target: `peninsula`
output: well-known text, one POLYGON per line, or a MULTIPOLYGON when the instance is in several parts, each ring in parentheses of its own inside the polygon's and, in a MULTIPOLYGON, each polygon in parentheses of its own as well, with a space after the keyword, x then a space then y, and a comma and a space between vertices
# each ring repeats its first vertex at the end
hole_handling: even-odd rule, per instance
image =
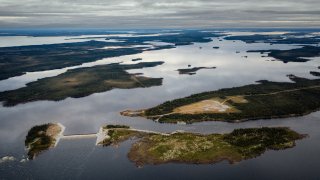
POLYGON ((176 123, 180 122, 191 123, 205 121, 215 121, 238 122, 249 120, 267 119, 274 118, 280 118, 296 116, 300 116, 319 110, 320 106, 320 79, 313 79, 313 80, 297 77, 293 75, 287 76, 294 82, 272 82, 264 80, 260 81, 256 84, 247 85, 239 87, 230 88, 196 94, 183 98, 168 101, 152 108, 132 111, 133 110, 128 110, 121 112, 122 115, 129 116, 141 116, 163 123, 176 123))

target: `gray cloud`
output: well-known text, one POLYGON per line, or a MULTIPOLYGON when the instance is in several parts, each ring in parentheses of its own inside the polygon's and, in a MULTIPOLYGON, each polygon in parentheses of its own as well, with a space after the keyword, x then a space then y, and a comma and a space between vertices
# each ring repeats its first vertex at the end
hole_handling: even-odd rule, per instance
POLYGON ((49 1, 37 0, 0 0, 0 27, 92 27, 115 28, 173 28, 196 27, 291 27, 320 27, 320 0, 266 0, 262 1, 258 0, 183 0, 103 0, 53 0, 49 1))

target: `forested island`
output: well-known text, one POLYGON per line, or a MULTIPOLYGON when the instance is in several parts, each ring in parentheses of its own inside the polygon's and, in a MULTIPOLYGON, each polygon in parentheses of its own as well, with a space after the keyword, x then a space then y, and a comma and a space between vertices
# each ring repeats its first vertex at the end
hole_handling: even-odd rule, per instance
POLYGON ((272 82, 264 80, 260 81, 256 84, 247 85, 240 87, 228 88, 215 91, 205 92, 192 95, 188 97, 168 101, 152 108, 134 111, 128 110, 121 112, 122 115, 129 116, 141 116, 163 123, 176 123, 180 122, 191 123, 205 121, 215 121, 238 122, 249 120, 280 118, 296 116, 300 116, 319 110, 320 106, 320 79, 309 79, 297 77, 293 75, 289 75, 289 78, 294 82, 272 82))
POLYGON ((318 45, 320 42, 320 36, 311 33, 303 32, 298 33, 290 33, 270 35, 264 35, 258 34, 250 35, 232 36, 228 36, 223 39, 230 40, 238 40, 243 41, 247 43, 261 43, 280 44, 297 44, 303 47, 300 47, 288 50, 271 49, 269 50, 251 50, 247 52, 259 52, 263 54, 267 52, 267 56, 275 58, 277 60, 285 62, 285 63, 290 62, 306 62, 310 60, 309 58, 316 57, 320 56, 320 48, 318 45))
POLYGON ((260 34, 246 35, 232 36, 228 36, 223 39, 230 40, 237 40, 242 41, 248 43, 260 43, 281 44, 292 44, 311 45, 320 43, 320 36, 307 32, 300 32, 298 33, 293 33, 275 34, 271 35, 265 34, 266 35, 260 34))
POLYGON ((320 77, 320 72, 314 71, 310 71, 310 74, 314 76, 320 77))
POLYGON ((247 52, 259 52, 262 54, 267 54, 268 57, 271 57, 276 59, 285 63, 292 62, 306 62, 312 60, 309 58, 320 56, 320 47, 316 46, 304 46, 304 47, 287 50, 251 50, 247 52))
POLYGON ((278 150, 295 147, 295 141, 303 138, 306 136, 284 127, 278 127, 270 128, 266 127, 260 128, 236 129, 230 133, 224 134, 208 134, 206 135, 194 133, 180 132, 175 132, 170 134, 133 129, 127 126, 114 125, 104 126, 107 136, 103 141, 99 143, 105 146, 115 145, 131 138, 136 138, 140 139, 133 144, 128 154, 128 158, 138 166, 149 164, 153 165, 167 163, 180 163, 205 164, 216 163, 225 160, 233 163, 259 156, 268 150, 278 150))
POLYGON ((141 58, 136 58, 132 59, 133 62, 137 61, 141 61, 143 59, 141 58))
POLYGON ((50 148, 54 147, 57 142, 57 139, 62 132, 62 127, 58 124, 53 123, 50 123, 46 124, 32 127, 29 131, 26 137, 25 141, 25 145, 28 151, 28 158, 31 159, 35 158, 37 155, 44 151, 49 149, 50 148))
POLYGON ((87 96, 96 93, 108 91, 117 88, 121 89, 142 88, 162 85, 162 78, 154 78, 142 76, 141 74, 131 74, 127 72, 127 70, 154 67, 165 63, 161 61, 157 61, 155 62, 142 62, 135 64, 122 64, 116 63, 91 67, 80 68, 68 70, 68 71, 57 76, 40 79, 34 82, 29 83, 24 87, 15 90, 0 92, 0 101, 4 101, 3 106, 13 106, 21 103, 25 103, 40 100, 48 100, 57 101, 65 99, 69 97, 78 98, 87 96))
POLYGON ((178 69, 177 72, 178 70, 179 74, 185 74, 192 75, 196 74, 196 72, 202 69, 214 69, 217 67, 194 67, 192 68, 178 69))

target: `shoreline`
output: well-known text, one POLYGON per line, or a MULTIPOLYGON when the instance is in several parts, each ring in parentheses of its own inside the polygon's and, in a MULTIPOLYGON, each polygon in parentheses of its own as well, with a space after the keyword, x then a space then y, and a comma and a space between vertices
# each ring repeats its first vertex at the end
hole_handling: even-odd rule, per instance
POLYGON ((56 139, 55 142, 54 146, 55 148, 58 144, 60 140, 64 135, 63 135, 66 128, 65 126, 60 123, 56 123, 61 129, 60 133, 54 138, 56 139))
POLYGON ((100 127, 98 133, 97 132, 97 137, 95 145, 98 146, 96 145, 100 145, 102 144, 98 144, 101 143, 106 137, 107 139, 108 135, 107 133, 109 133, 102 128, 104 127, 100 127))

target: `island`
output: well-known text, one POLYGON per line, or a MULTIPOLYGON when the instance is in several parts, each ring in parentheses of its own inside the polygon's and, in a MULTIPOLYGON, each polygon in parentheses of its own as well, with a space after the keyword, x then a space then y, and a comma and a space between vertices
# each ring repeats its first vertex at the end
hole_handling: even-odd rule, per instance
POLYGON ((288 50, 271 49, 269 50, 251 50, 247 52, 259 52, 262 54, 267 53, 267 56, 272 57, 276 59, 285 63, 290 62, 305 62, 309 61, 313 57, 320 57, 320 48, 318 45, 320 42, 320 36, 312 33, 313 32, 300 32, 298 33, 289 33, 269 35, 257 34, 250 35, 232 36, 228 36, 223 39, 230 40, 240 40, 247 43, 259 43, 280 44, 297 44, 303 47, 300 47, 288 50))
POLYGON ((91 67, 80 68, 68 70, 68 71, 57 76, 40 79, 34 82, 29 83, 24 87, 14 90, 0 92, 0 101, 4 101, 3 106, 13 106, 21 103, 25 103, 40 100, 46 100, 57 101, 65 99, 69 97, 76 98, 84 97, 96 93, 108 91, 116 88, 120 89, 143 88, 162 85, 162 78, 154 78, 142 76, 141 73, 131 74, 127 72, 127 70, 154 67, 165 63, 161 61, 156 61, 154 62, 142 62, 135 64, 124 64, 116 63, 104 65, 100 65, 91 67))
POLYGON ((191 68, 181 69, 176 70, 180 73, 178 74, 185 74, 192 75, 196 74, 196 72, 202 69, 214 69, 217 67, 195 67, 191 68))
MULTIPOLYGON (((96 61, 105 58, 116 57, 126 55, 131 55, 141 53, 145 51, 149 51, 175 48, 176 46, 189 45, 195 42, 210 42, 212 37, 218 37, 223 35, 210 32, 203 32, 195 30, 185 30, 178 33, 162 34, 155 36, 151 34, 140 34, 144 36, 132 36, 126 37, 112 36, 112 39, 116 40, 115 42, 111 42, 91 40, 86 38, 89 41, 80 42, 55 44, 9 47, 0 47, 0 81, 8 78, 22 75, 28 72, 32 72, 56 69, 79 65, 83 63, 96 61), (154 41, 170 43, 170 45, 157 45, 153 43, 154 41), (149 48, 144 48, 147 46, 152 46, 149 48), (109 47, 119 47, 117 48, 107 48, 109 47)), ((106 37, 107 39, 111 37, 106 37)))
POLYGON ((320 72, 314 71, 310 71, 310 74, 314 76, 320 77, 320 72))
POLYGON ((268 57, 271 57, 276 59, 285 63, 292 62, 306 62, 312 60, 309 58, 315 57, 319 57, 320 55, 320 47, 316 46, 304 46, 304 47, 287 50, 251 50, 247 52, 261 52, 259 53, 264 54, 266 53, 268 57))
POLYGON ((259 156, 268 150, 280 150, 295 147, 295 141, 307 136, 300 134, 285 127, 268 127, 256 128, 238 129, 234 130, 230 133, 222 134, 207 134, 205 135, 196 133, 182 132, 178 131, 171 134, 133 129, 127 126, 115 125, 105 126, 104 128, 107 132, 107 137, 101 142, 98 144, 106 146, 117 144, 131 138, 139 139, 134 142, 128 154, 128 158, 138 166, 142 166, 148 164, 155 165, 167 163, 207 164, 220 162, 226 160, 230 163, 233 163, 259 156))
POLYGON ((49 149, 55 147, 58 142, 59 137, 62 136, 64 128, 62 125, 54 123, 50 123, 46 124, 32 127, 29 131, 26 137, 25 141, 25 145, 27 149, 28 153, 27 154, 29 159, 33 159, 39 154, 44 151, 49 149))
POLYGON ((195 42, 202 43, 211 42, 213 37, 221 37, 225 35, 224 33, 218 32, 206 32, 199 30, 183 30, 175 33, 161 34, 157 36, 141 36, 123 37, 119 36, 111 37, 116 40, 129 42, 132 43, 139 43, 143 42, 146 43, 152 41, 157 42, 161 42, 173 44, 174 46, 189 45, 193 44, 195 42))
POLYGON ((285 63, 290 62, 305 62, 310 61, 310 58, 320 56, 320 48, 318 45, 320 42, 320 36, 311 33, 305 32, 298 33, 290 33, 280 34, 268 35, 256 34, 250 35, 232 36, 228 36, 223 39, 230 40, 239 40, 248 43, 259 43, 280 44, 295 44, 303 46, 288 50, 271 49, 269 50, 251 50, 247 52, 259 52, 262 54, 267 53, 267 56, 272 57, 276 59, 285 63))
POLYGON ((140 116, 162 123, 181 123, 179 122, 189 123, 209 121, 242 122, 242 121, 264 119, 281 118, 305 115, 320 109, 320 79, 308 79, 290 75, 288 77, 294 82, 273 82, 265 80, 258 81, 257 84, 246 85, 241 87, 228 88, 215 91, 205 92, 192 95, 188 97, 168 101, 152 108, 139 110, 128 110, 121 112, 122 115, 127 116, 140 116))
POLYGON ((237 40, 242 41, 246 43, 262 43, 279 44, 293 44, 310 45, 314 45, 320 43, 320 36, 318 35, 312 34, 312 32, 302 32, 300 33, 290 33, 267 35, 269 34, 257 34, 249 35, 229 36, 228 36, 223 39, 230 40, 237 40))
POLYGON ((143 59, 141 58, 136 58, 132 59, 133 62, 137 61, 141 61, 143 59))

